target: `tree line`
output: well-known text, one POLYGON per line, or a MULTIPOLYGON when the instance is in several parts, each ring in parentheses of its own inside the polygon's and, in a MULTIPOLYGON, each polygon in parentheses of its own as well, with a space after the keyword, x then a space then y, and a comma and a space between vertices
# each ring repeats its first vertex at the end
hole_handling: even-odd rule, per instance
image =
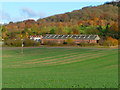
POLYGON ((25 39, 29 38, 30 35, 36 35, 53 34, 90 34, 96 34, 100 36, 101 37, 101 41, 104 41, 108 39, 109 38, 113 38, 110 40, 114 39, 119 40, 120 34, 118 33, 120 33, 118 29, 118 4, 110 4, 106 3, 106 4, 98 6, 93 6, 85 7, 80 10, 75 10, 71 12, 66 13, 64 14, 56 15, 49 17, 41 19, 36 20, 38 21, 32 20, 27 20, 20 22, 15 22, 17 23, 10 22, 10 23, 6 25, 2 25, 2 30, 1 28, 2 33, 1 38, 5 39, 3 40, 15 39, 19 39, 23 38, 25 39), (22 34, 22 38, 21 36, 22 34))

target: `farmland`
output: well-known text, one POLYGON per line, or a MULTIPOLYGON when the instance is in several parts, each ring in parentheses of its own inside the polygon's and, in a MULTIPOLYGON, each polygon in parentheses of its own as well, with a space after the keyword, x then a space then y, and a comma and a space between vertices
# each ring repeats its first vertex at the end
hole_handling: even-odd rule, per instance
POLYGON ((3 48, 2 56, 3 74, 2 72, 3 78, 3 88, 117 88, 118 86, 118 50, 116 49, 109 49, 81 48, 24 48, 24 52, 23 54, 19 53, 21 52, 20 48, 3 48))

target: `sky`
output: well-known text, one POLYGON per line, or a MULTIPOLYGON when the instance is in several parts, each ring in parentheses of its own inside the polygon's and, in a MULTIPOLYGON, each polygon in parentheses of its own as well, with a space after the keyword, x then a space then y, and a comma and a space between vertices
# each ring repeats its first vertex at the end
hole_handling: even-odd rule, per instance
POLYGON ((73 11, 74 10, 78 10, 84 7, 89 6, 95 6, 100 5, 105 3, 105 1, 101 1, 103 2, 0 2, 0 23, 9 23, 11 21, 16 22, 25 20, 29 19, 33 19, 36 20, 40 18, 44 18, 50 16, 58 14, 60 14, 73 11))

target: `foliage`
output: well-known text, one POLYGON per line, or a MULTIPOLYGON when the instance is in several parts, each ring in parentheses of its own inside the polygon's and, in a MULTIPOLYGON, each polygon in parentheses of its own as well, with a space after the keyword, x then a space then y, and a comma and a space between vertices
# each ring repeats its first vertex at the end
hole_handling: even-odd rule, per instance
MULTIPOLYGON (((4 41, 4 45, 9 46, 13 46, 18 47, 22 46, 22 40, 18 39, 13 39, 9 40, 6 40, 4 41)), ((40 42, 35 41, 28 39, 24 39, 23 42, 25 47, 30 46, 36 46, 40 45, 40 42)))
POLYGON ((98 34, 99 36, 99 31, 96 27, 90 26, 92 27, 89 27, 85 30, 86 34, 90 35, 91 34, 95 35, 98 34))
POLYGON ((12 39, 10 40, 6 40, 4 41, 4 45, 11 46, 19 47, 22 46, 22 41, 20 39, 14 40, 16 39, 12 39))
POLYGON ((106 39, 103 43, 104 46, 114 46, 118 45, 118 40, 116 39, 111 38, 113 37, 108 37, 107 40, 106 39))
POLYGON ((58 45, 57 42, 53 41, 49 41, 48 43, 47 41, 47 45, 53 46, 57 46, 58 45))
MULTIPOLYGON (((113 21, 117 20, 117 17, 115 16, 118 16, 118 9, 117 5, 113 6, 114 5, 110 5, 104 4, 106 5, 95 6, 97 7, 93 6, 95 7, 85 7, 80 10, 74 10, 74 11, 63 14, 56 15, 49 17, 48 17, 44 19, 48 22, 71 22, 73 24, 77 23, 82 24, 83 22, 81 21, 80 23, 80 20, 84 20, 82 21, 86 20, 87 21, 88 19, 88 22, 85 23, 88 24, 96 25, 96 24, 101 22, 100 19, 102 20, 106 19, 104 20, 115 20, 113 21), (93 22, 94 20, 95 22, 95 23, 93 22), (66 17, 66 21, 65 19, 66 17)), ((38 19, 38 22, 42 21, 40 20, 42 19, 38 19)))
POLYGON ((39 46, 40 44, 40 42, 28 39, 24 39, 23 42, 25 47, 28 46, 39 46))
POLYGON ((50 32, 50 34, 55 34, 55 30, 53 29, 51 29, 50 32))
POLYGON ((37 35, 54 34, 91 34, 95 34, 101 36, 99 37, 104 37, 105 40, 107 40, 107 37, 111 37, 118 40, 120 37, 120 32, 118 32, 118 5, 117 3, 113 4, 114 3, 108 3, 110 4, 106 4, 97 6, 93 6, 85 7, 80 10, 74 10, 74 11, 63 14, 60 14, 48 17, 42 19, 38 19, 37 21, 31 19, 23 21, 24 22, 19 22, 15 23, 11 22, 9 24, 5 25, 2 26, 2 35, 1 35, 3 39, 7 40, 12 39, 21 39, 20 35, 24 36, 21 38, 26 39, 24 38, 29 38, 30 35, 37 35))
POLYGON ((82 47, 89 46, 95 46, 99 44, 93 43, 84 43, 80 42, 82 43, 77 44, 82 47))
POLYGON ((74 45, 74 39, 70 38, 67 39, 67 44, 70 45, 74 45))

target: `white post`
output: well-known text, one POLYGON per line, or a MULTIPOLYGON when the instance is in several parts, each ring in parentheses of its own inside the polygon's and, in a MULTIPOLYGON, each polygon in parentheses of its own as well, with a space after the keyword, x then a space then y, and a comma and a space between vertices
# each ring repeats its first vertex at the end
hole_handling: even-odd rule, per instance
POLYGON ((23 48, 24 44, 23 43, 23 39, 21 39, 22 41, 21 53, 23 54, 23 48))

